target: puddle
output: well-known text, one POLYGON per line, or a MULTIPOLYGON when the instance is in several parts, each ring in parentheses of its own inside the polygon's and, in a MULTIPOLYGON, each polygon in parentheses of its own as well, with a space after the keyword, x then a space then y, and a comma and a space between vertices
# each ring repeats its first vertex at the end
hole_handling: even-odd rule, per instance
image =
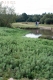
POLYGON ((30 34, 27 34, 23 37, 35 38, 37 38, 43 35, 40 34, 37 34, 29 33, 30 34))

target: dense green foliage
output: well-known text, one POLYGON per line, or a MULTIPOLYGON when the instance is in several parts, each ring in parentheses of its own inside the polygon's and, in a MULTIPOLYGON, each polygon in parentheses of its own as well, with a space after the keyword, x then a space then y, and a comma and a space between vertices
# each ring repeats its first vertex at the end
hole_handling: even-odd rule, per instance
POLYGON ((33 22, 40 21, 41 15, 28 15, 25 13, 20 14, 22 15, 17 15, 16 22, 33 22))
POLYGON ((15 22, 16 16, 16 15, 13 8, 7 7, 3 7, 1 3, 0 4, 0 26, 2 27, 6 27, 4 26, 9 27, 11 27, 11 23, 14 22, 15 22))
POLYGON ((46 23, 47 24, 53 24, 53 14, 51 13, 45 14, 47 13, 45 13, 41 15, 36 14, 32 15, 28 15, 25 13, 24 13, 20 15, 17 15, 16 22, 27 22, 25 21, 30 22, 36 22, 37 21, 41 23, 42 24, 46 23))
POLYGON ((40 19, 40 23, 45 24, 43 23, 49 24, 53 24, 53 14, 51 13, 52 14, 48 13, 49 14, 44 13, 46 14, 42 14, 42 18, 40 19))
POLYGON ((25 77, 30 79, 37 78, 42 78, 40 77, 45 78, 49 80, 52 80, 53 78, 53 42, 52 40, 42 39, 35 39, 22 37, 27 33, 28 33, 28 31, 19 29, 7 28, 0 27, 0 80, 3 76, 3 80, 7 80, 5 79, 11 77, 18 79, 19 78, 25 78, 25 77))

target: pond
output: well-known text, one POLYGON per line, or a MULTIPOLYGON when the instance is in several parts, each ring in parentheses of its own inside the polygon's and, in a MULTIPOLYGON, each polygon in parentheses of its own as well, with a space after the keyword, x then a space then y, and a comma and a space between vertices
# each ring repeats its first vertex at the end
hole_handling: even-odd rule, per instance
POLYGON ((48 39, 52 39, 53 41, 53 30, 51 29, 46 29, 39 28, 35 29, 29 29, 30 31, 30 33, 25 35, 25 37, 36 38, 41 38, 48 39))

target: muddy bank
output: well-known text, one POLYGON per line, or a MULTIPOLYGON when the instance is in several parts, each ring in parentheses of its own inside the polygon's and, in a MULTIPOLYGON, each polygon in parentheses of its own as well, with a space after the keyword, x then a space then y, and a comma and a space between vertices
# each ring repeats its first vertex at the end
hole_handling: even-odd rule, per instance
POLYGON ((17 28, 30 30, 36 29, 34 30, 39 29, 50 30, 52 30, 53 32, 53 27, 48 27, 44 26, 46 27, 42 26, 32 27, 20 27, 18 26, 17 28))

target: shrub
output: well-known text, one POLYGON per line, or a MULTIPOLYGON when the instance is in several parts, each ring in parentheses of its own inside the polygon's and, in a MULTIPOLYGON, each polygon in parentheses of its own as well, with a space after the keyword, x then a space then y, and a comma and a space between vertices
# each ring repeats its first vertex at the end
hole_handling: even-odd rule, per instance
POLYGON ((53 24, 53 19, 49 18, 46 18, 45 21, 46 24, 53 24))

